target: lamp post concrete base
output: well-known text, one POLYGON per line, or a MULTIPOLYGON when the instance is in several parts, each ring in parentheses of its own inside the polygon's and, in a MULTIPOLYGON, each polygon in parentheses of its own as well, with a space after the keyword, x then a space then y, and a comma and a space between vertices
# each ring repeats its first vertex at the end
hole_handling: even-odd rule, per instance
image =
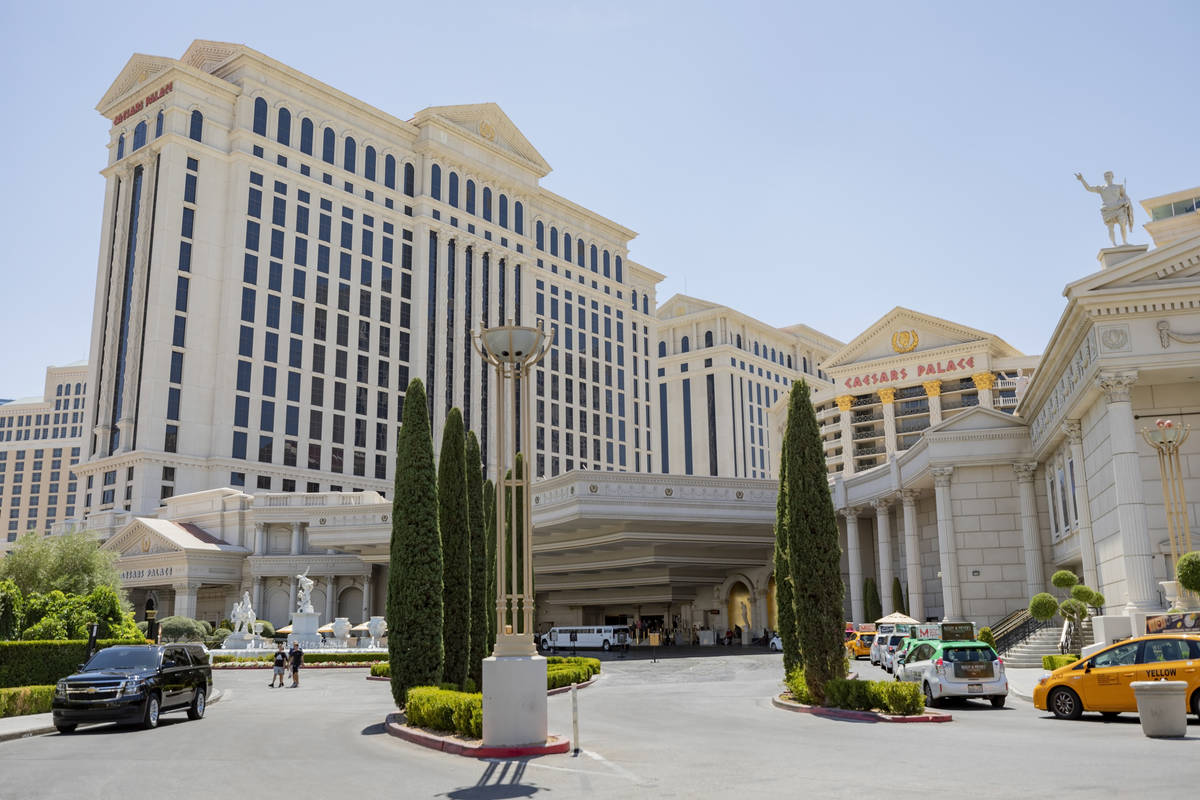
POLYGON ((545 657, 535 656, 492 656, 483 660, 483 701, 483 741, 486 746, 513 746, 545 743, 548 734, 547 711, 547 663, 545 657))

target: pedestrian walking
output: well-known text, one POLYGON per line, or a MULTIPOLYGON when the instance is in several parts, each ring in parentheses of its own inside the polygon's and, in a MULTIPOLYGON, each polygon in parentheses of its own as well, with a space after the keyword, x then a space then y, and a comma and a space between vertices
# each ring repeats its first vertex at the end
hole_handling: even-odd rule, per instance
POLYGON ((293 642, 291 650, 289 654, 290 658, 292 677, 291 687, 296 688, 299 684, 299 674, 303 661, 303 651, 297 642, 293 642))
POLYGON ((277 646, 277 650, 274 654, 273 671, 272 682, 268 685, 272 688, 275 688, 277 679, 279 688, 283 688, 284 682, 285 671, 288 661, 288 655, 284 650, 284 645, 281 641, 277 646))

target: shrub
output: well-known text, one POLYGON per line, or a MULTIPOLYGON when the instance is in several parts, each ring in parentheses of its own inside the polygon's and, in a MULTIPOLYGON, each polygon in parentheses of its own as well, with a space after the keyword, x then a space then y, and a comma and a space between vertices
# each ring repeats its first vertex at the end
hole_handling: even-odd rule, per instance
POLYGON ((24 627, 25 609, 25 600, 16 583, 9 579, 0 580, 0 640, 9 640, 17 638, 20 634, 24 627))
POLYGON ((1098 591, 1093 591, 1091 606, 1102 610, 1106 604, 1106 599, 1103 594, 1098 591))
POLYGON ((1069 570, 1058 570, 1051 576, 1051 582, 1055 587, 1068 590, 1080 582, 1077 575, 1069 570))
MULTIPOLYGON (((60 679, 75 672, 84 660, 87 644, 86 640, 58 640, 54 641, 28 641, 0 642, 0 688, 40 685, 53 685, 60 679)), ((120 644, 144 644, 144 640, 100 640, 97 644, 97 649, 120 644)))
POLYGON ((593 674, 586 666, 568 665, 556 665, 547 669, 547 689, 553 689, 568 686, 574 683, 583 683, 589 680, 593 674))
POLYGON ((0 689, 0 718, 50 712, 55 686, 51 685, 32 685, 0 689))
POLYGON ((1088 586, 1081 584, 1077 584, 1070 589, 1071 598, 1088 605, 1094 605, 1093 600, 1096 593, 1088 586))
POLYGON ((923 708, 924 699, 920 689, 916 684, 884 681, 869 681, 842 679, 834 679, 826 683, 827 706, 852 710, 869 711, 878 709, 886 713, 898 715, 912 715, 920 713, 923 708))
POLYGON ((1051 619, 1058 611, 1059 603, 1053 596, 1048 593, 1043 592, 1037 594, 1030 600, 1029 609, 1029 613, 1036 619, 1043 621, 1051 619))
POLYGON ((1194 592, 1200 592, 1200 551, 1193 551, 1183 555, 1178 559, 1176 567, 1176 576, 1181 586, 1186 590, 1194 592))
MULTIPOLYGON (((271 622, 265 619, 257 619, 256 622, 261 622, 263 626, 262 633, 261 635, 265 638, 272 638, 276 636, 276 632, 271 622)), ((232 630, 233 625, 226 625, 223 623, 222 627, 227 627, 232 630)))
POLYGON ((879 681, 875 683, 882 702, 881 708, 889 714, 907 716, 920 714, 924 709, 924 699, 921 689, 915 683, 879 681))
POLYGON ((803 668, 795 668, 785 679, 785 684, 788 688, 796 702, 808 705, 816 705, 815 701, 808 687, 804 673, 803 668))
POLYGON ((163 639, 175 641, 201 641, 206 634, 203 625, 200 621, 188 617, 178 616, 169 616, 160 620, 160 628, 163 639))
POLYGON ((461 692, 432 687, 413 687, 407 692, 405 710, 408 725, 455 733, 474 738, 482 738, 482 694, 461 692))
POLYGON ((370 674, 375 677, 390 677, 390 663, 385 662, 372 665, 370 668, 370 674))
POLYGON ((204 637, 205 646, 211 649, 220 648, 227 637, 231 634, 230 630, 219 628, 211 635, 204 637))
POLYGON ((986 643, 995 650, 996 647, 993 633, 990 627, 984 626, 979 632, 977 637, 979 641, 986 643))
POLYGON ((1077 655, 1067 654, 1065 655, 1046 655, 1042 657, 1042 663, 1043 669, 1050 671, 1056 670, 1062 667, 1078 661, 1080 657, 1077 655))
POLYGON ((204 632, 204 637, 212 636, 215 630, 212 624, 204 620, 197 620, 204 632))
POLYGON ((601 663, 599 659, 586 657, 562 657, 552 656, 546 658, 548 671, 561 665, 565 665, 585 667, 589 670, 589 677, 593 676, 601 671, 601 663))
POLYGON ((874 698, 871 688, 871 682, 866 681, 837 678, 826 682, 826 700, 825 705, 832 707, 853 710, 871 710, 875 705, 874 698))

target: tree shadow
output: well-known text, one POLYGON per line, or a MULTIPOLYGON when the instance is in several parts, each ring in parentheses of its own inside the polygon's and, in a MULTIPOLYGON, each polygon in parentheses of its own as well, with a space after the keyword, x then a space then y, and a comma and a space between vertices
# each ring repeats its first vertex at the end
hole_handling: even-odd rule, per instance
POLYGON ((386 727, 385 723, 381 722, 366 727, 360 731, 360 735, 366 736, 379 735, 386 733, 386 727))
POLYGON ((543 789, 523 782, 527 762, 523 759, 489 761, 483 773, 474 785, 449 791, 443 796, 456 800, 507 800, 511 798, 531 797, 543 789))

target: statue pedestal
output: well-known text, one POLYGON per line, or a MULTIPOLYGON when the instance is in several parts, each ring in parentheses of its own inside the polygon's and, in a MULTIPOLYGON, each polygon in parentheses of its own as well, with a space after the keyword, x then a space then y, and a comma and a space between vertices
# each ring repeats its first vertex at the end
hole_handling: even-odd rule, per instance
POLYGON ((228 634, 222 644, 221 649, 232 650, 239 650, 250 649, 257 637, 253 634, 242 632, 228 634))
POLYGON ((540 656, 492 656, 483 660, 483 742, 489 746, 510 746, 542 744, 546 741, 548 728, 546 687, 547 665, 546 659, 540 656))
POLYGON ((315 612, 294 612, 292 620, 292 632, 288 637, 288 642, 298 642, 302 648, 310 648, 319 647, 322 643, 322 635, 318 632, 319 624, 319 614, 315 612))
POLYGON ((1100 249, 1097 258, 1104 269, 1111 269, 1124 262, 1148 252, 1149 245, 1142 244, 1140 245, 1124 245, 1100 249))

